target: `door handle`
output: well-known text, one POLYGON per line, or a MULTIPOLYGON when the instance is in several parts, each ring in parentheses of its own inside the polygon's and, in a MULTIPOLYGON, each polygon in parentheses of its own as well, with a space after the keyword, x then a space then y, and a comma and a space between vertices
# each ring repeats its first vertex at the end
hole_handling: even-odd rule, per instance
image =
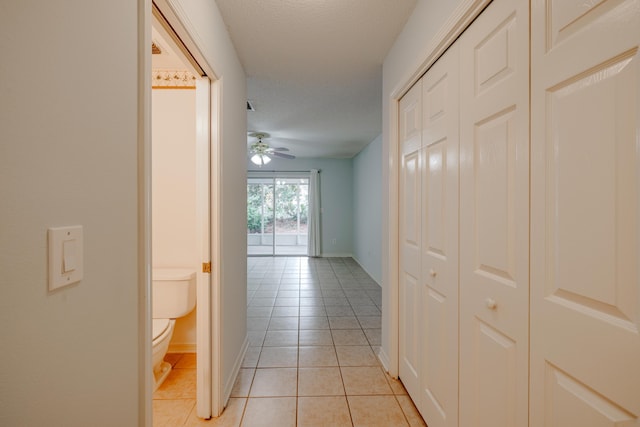
POLYGON ((492 310, 496 310, 497 308, 497 302, 492 298, 489 297, 485 299, 485 305, 488 309, 492 310))

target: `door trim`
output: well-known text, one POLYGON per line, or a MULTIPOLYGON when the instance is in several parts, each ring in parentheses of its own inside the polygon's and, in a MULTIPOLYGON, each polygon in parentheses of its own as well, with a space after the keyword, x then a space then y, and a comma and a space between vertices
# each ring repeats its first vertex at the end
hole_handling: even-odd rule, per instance
POLYGON ((138 35, 137 39, 138 59, 138 74, 137 78, 138 88, 137 130, 138 174, 137 178, 138 208, 138 260, 138 326, 139 330, 138 349, 138 397, 139 401, 138 420, 138 425, 146 427, 152 427, 152 398, 153 392, 152 347, 151 294, 151 183, 151 53, 149 47, 151 43, 151 0, 138 0, 138 35))
POLYGON ((221 229, 220 200, 221 196, 220 179, 221 161, 220 150, 221 130, 222 80, 210 80, 210 93, 210 150, 209 154, 210 174, 209 200, 210 206, 210 254, 212 262, 210 284, 211 289, 210 296, 211 346, 211 375, 212 379, 211 394, 211 416, 218 417, 224 409, 226 398, 223 388, 222 361, 221 362, 222 322, 220 301, 222 301, 221 290, 221 272, 220 263, 213 262, 221 259, 221 253, 220 241, 221 229))
POLYGON ((213 379, 211 374, 212 358, 211 344, 212 338, 211 308, 213 302, 211 298, 211 216, 210 189, 211 175, 210 148, 211 94, 209 77, 205 77, 196 80, 196 194, 197 236, 201 261, 204 266, 197 273, 197 297, 198 307, 196 313, 196 321, 197 387, 196 412, 199 417, 207 418, 211 417, 213 379), (204 267, 208 263, 208 272, 204 267))
POLYGON ((392 94, 393 100, 398 100, 415 84, 455 41, 475 19, 493 0, 463 0, 436 34, 427 46, 425 50, 426 54, 425 58, 419 66, 404 79, 404 83, 399 86, 392 94))
MULTIPOLYGON (((139 0, 145 2, 145 17, 148 27, 142 28, 144 39, 140 48, 148 62, 148 68, 142 71, 148 73, 148 97, 143 108, 150 129, 151 95, 151 53, 148 47, 150 43, 152 7, 159 12, 185 48, 191 59, 196 62, 209 82, 208 110, 205 117, 200 117, 197 110, 197 119, 207 119, 208 149, 202 164, 207 163, 209 177, 208 188, 201 189, 205 194, 198 197, 207 198, 208 214, 199 227, 204 230, 208 229, 208 239, 203 239, 201 253, 203 257, 208 254, 210 258, 202 262, 212 261, 212 271, 208 280, 204 280, 198 290, 198 297, 204 297, 199 302, 199 311, 197 329, 198 360, 203 359, 204 365, 198 367, 198 382, 202 382, 202 387, 198 387, 197 415, 202 418, 218 417, 224 408, 224 403, 220 351, 221 343, 220 266, 213 261, 219 259, 220 249, 220 216, 219 212, 220 184, 219 173, 221 169, 219 152, 222 82, 202 53, 199 47, 203 44, 189 19, 176 0, 139 0)), ((150 227, 150 190, 151 175, 150 130, 144 135, 147 139, 147 149, 141 154, 146 187, 144 197, 145 203, 149 202, 148 210, 144 211, 142 220, 146 227, 150 227)), ((145 351, 149 352, 149 384, 149 390, 145 396, 146 425, 150 425, 152 401, 151 346, 151 329, 145 337, 145 351)), ((149 307, 146 316, 150 327, 151 312, 150 308, 151 262, 149 249, 144 265, 140 267, 148 276, 148 287, 145 300, 149 307)), ((150 228, 141 244, 150 245, 150 228)))

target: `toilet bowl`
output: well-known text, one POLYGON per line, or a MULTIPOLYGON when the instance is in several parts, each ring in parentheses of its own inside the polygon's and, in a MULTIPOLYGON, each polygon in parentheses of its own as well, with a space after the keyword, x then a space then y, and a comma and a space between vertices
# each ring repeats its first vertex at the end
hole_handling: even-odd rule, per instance
POLYGON ((164 356, 166 355, 173 332, 175 324, 175 319, 153 319, 152 324, 153 333, 152 350, 152 363, 155 382, 154 391, 166 379, 171 369, 171 365, 167 362, 164 361, 164 356))
POLYGON ((196 274, 194 270, 186 269, 154 269, 152 275, 152 312, 153 322, 152 363, 155 382, 154 390, 158 388, 170 373, 171 365, 163 360, 168 350, 175 324, 175 319, 185 316, 191 312, 196 304, 196 274))

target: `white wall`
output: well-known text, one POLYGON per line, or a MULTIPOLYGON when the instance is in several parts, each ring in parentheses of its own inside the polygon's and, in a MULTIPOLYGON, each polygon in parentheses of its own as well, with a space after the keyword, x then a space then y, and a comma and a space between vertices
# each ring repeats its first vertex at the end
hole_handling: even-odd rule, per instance
POLYGON ((352 231, 353 221, 352 159, 306 158, 301 158, 286 160, 274 158, 267 166, 260 168, 247 160, 246 166, 250 170, 303 171, 308 171, 312 169, 320 169, 321 205, 322 210, 321 217, 321 231, 322 239, 321 250, 322 256, 329 257, 342 256, 351 257, 353 252, 352 231))
POLYGON ((139 424, 139 350, 137 142, 138 136, 138 2, 128 0, 67 2, 63 1, 5 0, 0 4, 0 193, 0 338, 0 426, 133 426, 139 424), (80 283, 50 293, 47 289, 47 227, 82 224, 84 231, 84 278, 80 283))
POLYGON ((381 250, 382 226, 382 137, 381 134, 353 158, 353 256, 358 262, 376 282, 381 283, 382 270, 381 266, 382 262, 381 250))
POLYGON ((429 49, 437 33, 451 15, 466 0, 418 0, 413 12, 403 30, 387 55, 383 64, 383 141, 382 145, 383 169, 383 185, 382 202, 384 207, 382 221, 383 226, 382 241, 382 283, 383 291, 382 344, 383 358, 391 355, 390 318, 391 304, 398 304, 392 298, 392 290, 389 285, 392 280, 389 269, 389 264, 397 254, 397 243, 389 240, 390 224, 394 226, 388 207, 396 205, 397 181, 394 176, 397 165, 394 161, 398 158, 390 151, 396 149, 389 142, 395 137, 397 116, 394 106, 393 94, 407 84, 408 80, 421 66, 430 54, 429 49))
POLYGON ((213 90, 220 92, 221 121, 218 128, 213 129, 214 138, 220 141, 219 153, 213 166, 213 174, 218 174, 219 204, 214 207, 214 221, 222 223, 218 236, 214 231, 213 239, 219 239, 220 253, 213 253, 212 268, 220 274, 221 313, 222 333, 221 340, 223 385, 229 389, 233 385, 235 370, 241 362, 241 353, 246 340, 246 149, 246 77, 232 44, 216 3, 209 0, 171 0, 170 2, 179 13, 202 54, 214 71, 218 80, 214 84, 213 90))
MULTIPOLYGON (((200 259, 199 241, 196 235, 199 218, 196 208, 196 112, 195 89, 153 89, 152 94, 152 263, 154 268, 188 268, 197 271, 200 259)), ((196 346, 196 309, 187 316, 177 319, 171 342, 172 346, 196 346)))

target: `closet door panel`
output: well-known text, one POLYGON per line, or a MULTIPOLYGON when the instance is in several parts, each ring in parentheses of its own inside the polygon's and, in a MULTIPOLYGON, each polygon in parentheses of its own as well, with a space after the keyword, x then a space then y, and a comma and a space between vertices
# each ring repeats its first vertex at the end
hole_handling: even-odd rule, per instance
POLYGON ((421 368, 420 363, 422 325, 422 311, 421 269, 420 262, 422 233, 421 178, 421 126, 422 99, 421 85, 419 81, 400 101, 399 133, 401 156, 399 199, 400 203, 399 255, 400 259, 399 296, 400 307, 399 314, 399 356, 400 362, 399 371, 402 382, 414 401, 419 401, 421 368))
POLYGON ((529 102, 528 92, 529 72, 528 50, 529 32, 528 2, 520 0, 494 0, 460 38, 461 83, 460 110, 460 426, 524 426, 528 425, 529 287, 529 102))
POLYGON ((532 11, 532 172, 531 414, 531 425, 559 426, 570 425, 617 426, 638 425, 640 421, 640 218, 640 55, 640 0, 582 2, 557 0, 535 5, 532 11))
POLYGON ((458 205, 458 154, 459 62, 458 46, 454 44, 422 78, 423 92, 423 181, 422 204, 423 208, 422 259, 422 276, 424 317, 422 341, 422 393, 419 408, 430 427, 458 426, 458 205))

